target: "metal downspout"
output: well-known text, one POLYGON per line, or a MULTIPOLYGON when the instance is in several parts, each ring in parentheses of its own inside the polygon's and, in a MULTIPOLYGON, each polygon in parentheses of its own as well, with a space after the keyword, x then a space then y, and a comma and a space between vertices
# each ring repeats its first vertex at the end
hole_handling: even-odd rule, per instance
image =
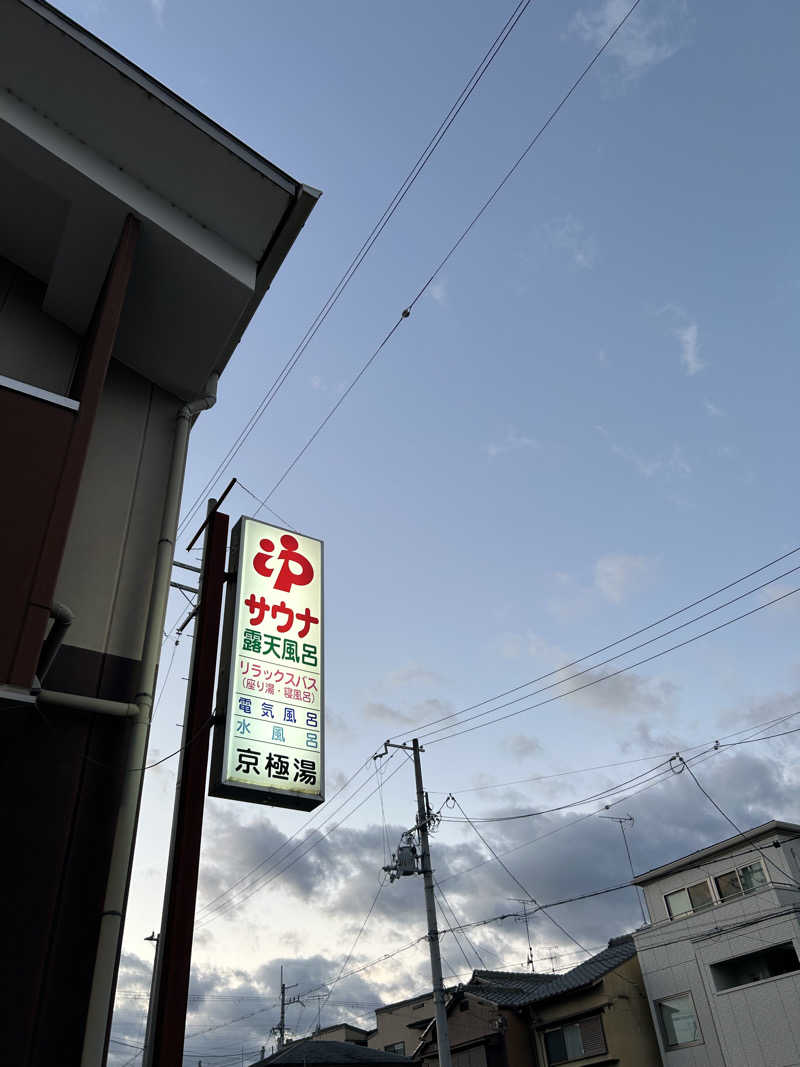
POLYGON ((103 1067, 106 1058, 122 937, 139 812, 153 703, 179 515, 191 423, 196 414, 215 406, 219 374, 213 374, 208 381, 206 395, 179 408, 159 538, 139 675, 138 691, 134 699, 139 711, 133 721, 102 914, 80 1067, 103 1067))

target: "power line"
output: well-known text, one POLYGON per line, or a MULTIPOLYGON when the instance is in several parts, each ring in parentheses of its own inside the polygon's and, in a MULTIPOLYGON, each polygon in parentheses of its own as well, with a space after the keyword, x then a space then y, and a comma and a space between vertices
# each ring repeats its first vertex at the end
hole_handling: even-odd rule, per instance
POLYGON ((776 863, 768 855, 759 845, 755 843, 749 835, 742 830, 711 796, 703 786, 687 763, 681 759, 681 762, 701 792, 717 811, 734 829, 740 837, 750 842, 768 864, 772 866, 789 881, 793 883, 800 888, 800 883, 776 863))
MULTIPOLYGON (((273 873, 268 872, 248 886, 244 887, 240 896, 233 900, 220 902, 215 913, 208 913, 196 922, 196 926, 205 926, 234 907, 239 906, 267 885, 285 873, 309 852, 324 840, 348 818, 355 814, 377 791, 373 789, 354 807, 341 818, 339 822, 311 842, 305 850, 283 868, 273 873)), ((406 765, 399 762, 397 766, 389 775, 387 780, 391 778, 406 765)), ((298 843, 280 862, 288 858, 290 854, 300 848, 305 842, 298 843)), ((348 801, 355 798, 357 791, 348 801)), ((335 813, 331 813, 328 818, 332 818, 335 813)))
MULTIPOLYGON (((617 800, 613 800, 598 811, 587 812, 566 823, 564 823, 500 853, 501 856, 507 856, 519 851, 566 830, 570 829, 587 820, 595 817, 603 811, 609 810, 619 804, 627 801, 643 792, 661 784, 666 780, 675 777, 671 770, 667 768, 651 781, 630 793, 617 800)), ((485 859, 469 867, 441 879, 442 884, 471 873, 491 862, 491 859, 485 859)), ((697 761, 702 757, 711 758, 718 753, 716 749, 710 749, 692 758, 697 761)))
MULTIPOLYGON (((597 649, 525 682, 454 712, 415 727, 415 731, 426 730, 440 723, 447 722, 538 683, 572 668, 638 636, 700 605, 784 560, 800 551, 799 546, 790 551, 680 608, 640 628, 597 649)), ((798 569, 794 568, 719 606, 716 610, 728 606, 737 600, 756 592, 798 569)), ((529 698, 534 693, 529 693, 485 712, 486 715, 502 708, 529 698)), ((626 653, 622 652, 587 669, 592 670, 626 653)), ((698 615, 683 626, 700 620, 714 611, 698 615)), ((627 650, 631 652, 659 638, 655 638, 627 650)), ((586 672, 582 671, 560 681, 566 682, 586 672)), ((662 638, 682 627, 676 627, 661 634, 662 638)), ((395 735, 393 740, 407 735, 402 733, 395 735)), ((543 691, 553 686, 548 686, 535 692, 543 691)))
MULTIPOLYGON (((249 886, 246 886, 244 891, 248 895, 229 901, 224 901, 217 910, 221 914, 242 902, 284 873, 292 864, 273 874, 271 870, 267 870, 263 875, 249 886)), ((212 905, 224 898, 235 888, 272 859, 295 837, 309 826, 314 817, 313 815, 307 822, 296 831, 291 837, 257 865, 239 879, 230 887, 222 892, 202 909, 212 909, 212 905)), ((725 738, 738 736, 743 733, 757 731, 762 728, 776 725, 789 719, 800 713, 800 712, 792 712, 787 715, 772 720, 768 720, 723 736, 723 742, 715 742, 720 747, 727 747, 724 741, 725 738)), ((550 831, 530 841, 514 847, 503 855, 507 855, 537 841, 575 825, 580 822, 597 814, 596 812, 588 812, 569 823, 550 831)), ((671 771, 667 768, 655 776, 654 780, 641 789, 637 789, 632 795, 636 795, 657 784, 671 775, 671 771)), ((364 782, 352 795, 343 801, 340 807, 329 813, 328 817, 321 825, 333 818, 346 804, 353 800, 368 783, 364 782)), ((304 856, 325 839, 337 827, 332 827, 327 834, 311 842, 298 860, 304 856)), ((335 799, 357 776, 368 764, 368 759, 337 792, 331 800, 335 799)), ((778 734, 748 739, 744 741, 729 742, 733 745, 738 745, 755 741, 768 740, 772 737, 783 736, 783 734, 778 734)), ((470 872, 485 864, 487 860, 443 880, 447 881, 454 877, 470 872)), ((693 761, 709 753, 712 757, 717 749, 706 748, 703 752, 698 752, 692 757, 693 761)), ((286 858, 307 842, 302 840, 279 863, 283 863, 286 858)), ((690 752, 694 749, 703 749, 703 744, 685 747, 684 752, 690 752)), ((661 753, 648 757, 640 757, 644 759, 661 759, 667 754, 661 753)), ((340 825, 358 809, 354 809, 343 817, 336 826, 340 825)), ((624 796, 621 800, 612 802, 608 807, 612 807, 626 799, 624 796)), ((198 923, 211 916, 198 915, 198 923)), ((399 764, 391 776, 393 776, 403 764, 399 764)), ((609 787, 609 793, 613 793, 616 787, 609 787)), ((360 808, 369 797, 365 797, 359 806, 360 808)), ((653 767, 646 774, 651 773, 657 768, 653 767)), ((376 794, 374 789, 370 796, 376 794)), ((597 768, 586 768, 591 771, 597 768)), ((316 814, 321 810, 317 809, 316 814)), ((389 759, 393 758, 392 754, 389 759)))
POLYGON ((499 855, 486 840, 475 825, 469 818, 460 803, 456 801, 457 806, 478 837, 502 868, 522 891, 553 924, 570 940, 590 956, 592 954, 585 947, 556 920, 543 910, 530 892, 503 861, 499 855))
POLYGON ((470 818, 466 817, 462 819, 450 816, 442 816, 442 822, 467 822, 471 825, 478 824, 510 822, 558 812, 598 800, 605 799, 629 785, 655 773, 660 773, 662 768, 670 764, 671 760, 666 760, 644 772, 629 779, 584 798, 546 809, 503 816, 470 818))
POLYGON ((505 174, 439 263, 377 347, 360 369, 343 394, 339 398, 262 500, 262 506, 266 506, 267 502, 293 469, 348 396, 413 309, 523 162, 600 58, 616 35, 622 28, 638 5, 640 0, 634 2, 553 109, 523 151, 505 174))
MULTIPOLYGON (((428 740, 427 744, 432 745, 497 723, 531 710, 538 708, 609 680, 693 643, 784 600, 790 596, 800 592, 799 586, 762 604, 696 635, 628 665, 562 693, 550 697, 526 707, 464 729, 456 729, 444 736, 428 740)), ((463 721, 468 722, 487 714, 491 714, 491 710, 463 721)), ((437 730, 431 733, 441 732, 437 730)))
MULTIPOLYGON (((321 809, 317 808, 307 820, 299 827, 280 845, 261 861, 224 890, 201 907, 198 917, 203 912, 213 909, 214 905, 252 875, 258 871, 300 834, 309 827, 319 813, 321 809)), ((325 814, 330 816, 330 806, 351 784, 370 763, 370 759, 366 759, 350 776, 340 788, 329 798, 325 814)))
POLYGON ((181 524, 181 530, 185 529, 208 491, 232 461, 295 366, 354 276, 459 114, 532 0, 521 0, 483 57, 444 118, 355 255, 290 357, 263 397, 238 437, 199 494, 181 524))
POLYGON ((361 925, 354 939, 347 956, 341 967, 338 977, 329 987, 324 1000, 320 1005, 320 1014, 327 1004, 331 992, 333 988, 341 979, 343 973, 349 962, 373 912, 382 891, 385 886, 387 879, 385 874, 379 883, 378 888, 361 925))
MULTIPOLYGON (((434 879, 435 888, 440 901, 440 906, 443 912, 445 908, 448 910, 454 922, 458 923, 459 919, 453 907, 450 903, 446 895, 436 879, 434 879)), ((469 936, 465 932, 465 939, 483 968, 485 964, 481 957, 479 952, 469 936)), ((462 945, 458 937, 454 933, 454 937, 467 966, 471 966, 470 962, 462 945)))

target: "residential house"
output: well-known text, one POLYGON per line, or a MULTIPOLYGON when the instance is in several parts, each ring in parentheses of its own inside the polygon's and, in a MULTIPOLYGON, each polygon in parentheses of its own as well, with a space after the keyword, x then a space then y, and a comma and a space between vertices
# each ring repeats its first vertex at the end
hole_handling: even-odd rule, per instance
POLYGON ((269 1056, 261 1059, 250 1067, 264 1067, 268 1064, 273 1067, 400 1067, 412 1063, 409 1058, 356 1044, 349 1041, 325 1040, 317 1040, 306 1038, 289 1044, 284 1048, 269 1056))
MULTIPOLYGON (((625 1067, 658 1067, 660 1061, 632 936, 628 935, 611 940, 606 948, 564 974, 513 973, 476 970, 466 986, 456 992, 448 1004, 449 1039, 454 1067, 547 1067, 564 1064, 582 1067, 605 1064, 619 1064, 625 1067)), ((438 1067, 435 1027, 432 1022, 412 1056, 428 1067, 438 1067)))
POLYGON ((635 880, 645 894, 652 922, 634 935, 651 1010, 666 1067, 783 1067, 800 1061, 800 824, 772 821, 639 875, 635 880))
MULTIPOLYGON (((421 1033, 428 1027, 434 1016, 434 1002, 432 992, 427 992, 375 1009, 376 1028, 367 1040, 370 1047, 401 1055, 409 1055, 418 1046, 421 1033)), ((452 994, 452 990, 446 990, 446 995, 452 994)))
POLYGON ((309 1038, 314 1041, 330 1041, 345 1042, 366 1047, 368 1043, 368 1039, 373 1031, 360 1028, 347 1023, 338 1023, 315 1031, 309 1038))

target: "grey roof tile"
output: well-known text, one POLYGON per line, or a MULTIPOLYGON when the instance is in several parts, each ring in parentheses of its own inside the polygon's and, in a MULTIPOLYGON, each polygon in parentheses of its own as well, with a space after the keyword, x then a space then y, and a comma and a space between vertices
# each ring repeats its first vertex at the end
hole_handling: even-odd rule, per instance
POLYGON ((564 974, 551 975, 485 971, 475 971, 471 980, 465 987, 465 991, 501 1006, 518 1007, 563 995, 590 985, 634 956, 636 951, 631 934, 610 939, 607 948, 564 974))
POLYGON ((410 1058, 347 1042, 333 1041, 316 1041, 309 1038, 293 1042, 285 1048, 265 1059, 258 1061, 258 1064, 275 1064, 298 1065, 306 1064, 310 1067, 317 1064, 328 1065, 356 1065, 384 1067, 411 1063, 410 1058))

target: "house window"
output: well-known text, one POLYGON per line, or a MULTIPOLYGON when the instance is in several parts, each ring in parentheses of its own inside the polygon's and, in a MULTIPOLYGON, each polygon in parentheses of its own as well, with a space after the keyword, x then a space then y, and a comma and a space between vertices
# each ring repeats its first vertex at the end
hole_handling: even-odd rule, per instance
POLYGON ((711 965, 710 969, 715 987, 718 992, 800 970, 800 961, 792 941, 789 941, 711 965))
POLYGON ((711 890, 708 881, 704 880, 688 887, 665 895, 665 900, 669 916, 673 919, 705 908, 712 904, 711 890))
POLYGON ((668 1049, 701 1043, 703 1040, 695 1012, 692 998, 690 992, 659 1001, 656 1005, 664 1043, 668 1049))
POLYGON ((586 1057, 604 1054, 607 1050, 601 1017, 597 1015, 575 1022, 545 1030, 543 1033, 548 1065, 559 1064, 586 1057))
POLYGON ((715 878, 715 883, 721 901, 725 901, 737 897, 754 890, 766 884, 767 880, 761 861, 758 860, 748 865, 725 873, 715 878))
POLYGON ((405 1055, 405 1041, 400 1041, 384 1046, 384 1051, 390 1053, 401 1055, 405 1055))

